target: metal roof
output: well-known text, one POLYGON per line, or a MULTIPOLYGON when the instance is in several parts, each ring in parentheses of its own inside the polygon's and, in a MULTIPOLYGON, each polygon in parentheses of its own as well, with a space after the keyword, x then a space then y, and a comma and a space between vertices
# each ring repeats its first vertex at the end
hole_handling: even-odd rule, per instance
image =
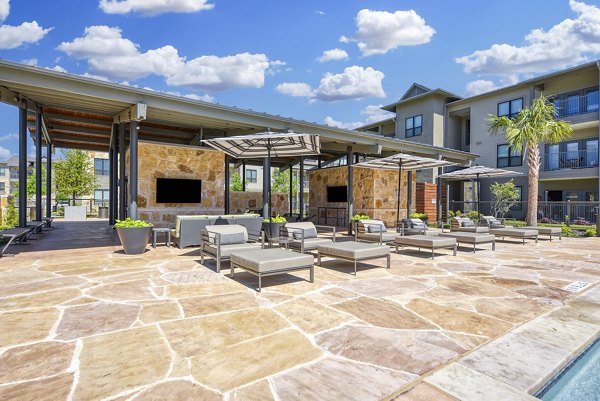
POLYGON ((226 136, 250 134, 267 130, 282 132, 292 131, 319 135, 324 159, 337 157, 346 152, 347 147, 352 146, 355 153, 390 155, 400 152, 439 157, 463 164, 478 157, 478 155, 451 149, 421 144, 378 135, 346 130, 300 120, 191 99, 66 73, 0 60, 0 101, 30 110, 29 130, 35 132, 35 111, 42 112, 44 134, 55 147, 76 148, 104 151, 108 150, 113 121, 122 113, 140 103, 146 105, 146 118, 139 122, 138 136, 140 140, 164 143, 201 146, 200 140, 226 136))

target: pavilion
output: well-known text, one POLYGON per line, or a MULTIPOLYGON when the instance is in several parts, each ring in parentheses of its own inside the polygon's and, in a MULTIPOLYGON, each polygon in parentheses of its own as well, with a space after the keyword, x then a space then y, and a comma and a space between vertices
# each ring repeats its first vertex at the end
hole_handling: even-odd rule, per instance
MULTIPOLYGON (((319 169, 321 164, 346 156, 348 173, 348 216, 352 215, 352 170, 356 155, 382 157, 401 152, 451 161, 467 166, 479 155, 451 149, 421 144, 378 135, 341 129, 290 118, 231 107, 45 69, 2 60, 0 64, 0 101, 19 108, 19 171, 25 171, 27 162, 27 130, 37 145, 46 145, 47 177, 46 218, 51 216, 51 161, 53 148, 69 148, 108 152, 110 169, 109 204, 109 224, 126 217, 137 218, 138 186, 138 148, 140 142, 167 145, 183 145, 206 149, 202 144, 203 139, 235 135, 251 134, 268 130, 279 132, 293 131, 319 135, 322 153, 317 162, 319 169)), ((41 175, 42 146, 36 146, 36 219, 42 219, 42 190, 41 175)), ((223 212, 229 214, 229 168, 224 167, 223 212)), ((274 159, 274 165, 284 168, 299 164, 302 173, 304 166, 303 158, 274 159)), ((21 191, 18 201, 20 226, 26 226, 26 191, 21 191)), ((300 210, 303 210, 303 181, 300 180, 300 210)), ((26 186, 26 174, 19 177, 21 189, 26 186)), ((226 166, 236 162, 224 156, 226 166)), ((263 206, 267 201, 267 193, 263 190, 263 206)), ((256 159, 255 164, 264 162, 256 159)))

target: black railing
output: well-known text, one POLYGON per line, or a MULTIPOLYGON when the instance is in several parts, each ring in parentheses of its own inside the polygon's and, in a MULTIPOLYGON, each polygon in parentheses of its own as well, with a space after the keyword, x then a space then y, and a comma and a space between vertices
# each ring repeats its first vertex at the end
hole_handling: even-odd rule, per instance
POLYGON ((598 149, 593 149, 591 150, 584 150, 560 152, 547 154, 544 155, 544 171, 551 171, 567 169, 576 169, 598 167, 599 161, 598 149))
POLYGON ((598 112, 599 108, 599 100, 598 91, 592 91, 584 95, 579 95, 569 96, 565 98, 561 98, 553 99, 552 102, 554 104, 557 117, 560 118, 590 113, 598 112))

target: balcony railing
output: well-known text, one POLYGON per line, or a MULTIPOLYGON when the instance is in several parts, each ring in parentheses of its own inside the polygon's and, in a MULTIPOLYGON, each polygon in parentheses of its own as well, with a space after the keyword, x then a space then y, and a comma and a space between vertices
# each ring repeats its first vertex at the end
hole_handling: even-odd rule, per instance
POLYGON ((570 151, 546 154, 544 156, 544 171, 551 171, 569 169, 580 169, 585 168, 598 167, 599 160, 598 149, 594 149, 592 150, 588 150, 570 151))
POLYGON ((570 96, 565 99, 561 99, 557 98, 552 101, 555 107, 555 110, 558 118, 562 118, 579 115, 590 113, 597 113, 599 109, 599 94, 597 90, 593 92, 590 92, 584 95, 570 96))

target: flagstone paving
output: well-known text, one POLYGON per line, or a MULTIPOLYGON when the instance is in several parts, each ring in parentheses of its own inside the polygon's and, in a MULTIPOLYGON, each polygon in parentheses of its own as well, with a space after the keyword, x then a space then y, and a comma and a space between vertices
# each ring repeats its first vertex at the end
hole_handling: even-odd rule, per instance
POLYGON ((105 222, 70 223, 57 221, 54 228, 29 246, 12 246, 15 257, 0 258, 0 400, 129 400, 357 400, 436 401, 469 400, 531 400, 529 393, 600 332, 600 239, 592 238, 533 243, 498 242, 496 252, 486 249, 437 257, 433 262, 420 253, 394 254, 390 270, 383 268, 385 261, 359 264, 357 277, 350 263, 332 259, 315 269, 315 283, 307 282, 308 272, 263 278, 263 292, 255 292, 256 276, 241 272, 231 281, 227 264, 219 275, 212 259, 200 265, 198 248, 158 247, 138 256, 126 256, 105 222), (591 283, 579 294, 570 293, 563 288, 577 280, 591 283))

